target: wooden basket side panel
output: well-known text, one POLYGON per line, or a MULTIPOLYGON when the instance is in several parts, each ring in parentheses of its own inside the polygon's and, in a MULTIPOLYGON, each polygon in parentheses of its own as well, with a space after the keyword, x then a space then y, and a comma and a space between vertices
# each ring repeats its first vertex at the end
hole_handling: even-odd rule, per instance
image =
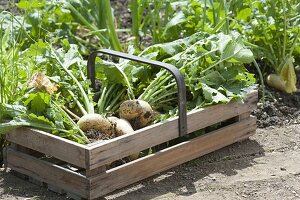
POLYGON ((45 154, 53 156, 57 158, 75 165, 79 167, 86 168, 86 155, 85 146, 77 143, 45 132, 27 128, 19 128, 6 135, 7 141, 26 147, 45 154))

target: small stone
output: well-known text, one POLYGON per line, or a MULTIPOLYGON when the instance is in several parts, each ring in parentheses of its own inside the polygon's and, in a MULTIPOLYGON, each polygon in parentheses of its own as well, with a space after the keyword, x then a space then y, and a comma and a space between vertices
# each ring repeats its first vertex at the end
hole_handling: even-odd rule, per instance
POLYGON ((286 168, 281 167, 280 170, 282 171, 286 171, 286 168))

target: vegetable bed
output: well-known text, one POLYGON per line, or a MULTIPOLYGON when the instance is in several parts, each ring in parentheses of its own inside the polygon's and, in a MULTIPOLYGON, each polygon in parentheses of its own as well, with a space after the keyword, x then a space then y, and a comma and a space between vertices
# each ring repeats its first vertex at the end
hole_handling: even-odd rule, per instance
POLYGON ((49 189, 57 188, 54 190, 64 193, 82 198, 93 199, 100 197, 108 193, 158 173, 226 146, 235 142, 243 140, 255 133, 256 127, 256 119, 249 115, 251 111, 256 108, 257 100, 257 91, 254 90, 249 93, 245 102, 237 101, 233 101, 227 104, 216 105, 191 111, 187 113, 187 130, 188 134, 184 140, 174 145, 163 148, 155 153, 149 154, 133 161, 113 167, 109 167, 109 164, 140 151, 147 149, 166 142, 170 142, 179 137, 178 121, 178 117, 174 117, 164 122, 161 122, 138 130, 132 133, 121 136, 108 140, 97 141, 86 145, 80 144, 45 132, 23 127, 11 131, 5 138, 11 143, 6 149, 6 166, 29 177, 47 185, 49 189), (221 128, 210 131, 209 127, 224 121, 221 128), (205 135, 192 135, 195 131, 207 128, 205 135))

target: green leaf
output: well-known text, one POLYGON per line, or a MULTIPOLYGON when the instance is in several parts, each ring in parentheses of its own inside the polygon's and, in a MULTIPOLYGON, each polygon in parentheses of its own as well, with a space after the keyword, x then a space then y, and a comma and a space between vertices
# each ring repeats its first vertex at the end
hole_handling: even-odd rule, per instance
MULTIPOLYGON (((32 124, 33 125, 35 124, 33 123, 38 123, 40 125, 44 125, 46 127, 53 127, 51 128, 55 127, 54 123, 52 122, 44 116, 40 116, 33 114, 35 113, 30 113, 28 116, 28 122, 32 124)), ((25 117, 24 119, 26 119, 25 117)))
POLYGON ((61 129, 65 129, 66 127, 64 125, 65 120, 63 116, 55 109, 51 108, 48 108, 46 114, 47 117, 53 121, 54 121, 56 127, 57 127, 61 129))
POLYGON ((12 120, 8 122, 2 123, 0 123, 0 135, 5 134, 14 129, 23 126, 25 126, 37 128, 41 130, 54 130, 54 124, 47 119, 43 116, 37 116, 33 114, 28 114, 30 115, 24 115, 16 117, 12 120))
POLYGON ((248 49, 241 49, 237 51, 232 58, 233 59, 237 61, 238 62, 246 63, 250 63, 253 62, 254 58, 252 51, 248 49))
POLYGON ((220 42, 219 46, 219 50, 221 54, 221 60, 223 60, 223 61, 227 60, 230 62, 234 62, 249 63, 253 62, 254 58, 253 53, 243 45, 239 38, 234 38, 228 35, 221 34, 218 36, 220 36, 219 40, 220 42))
POLYGON ((179 25, 187 21, 187 18, 186 20, 184 13, 182 11, 178 11, 180 12, 177 12, 175 16, 167 23, 164 31, 162 35, 162 37, 167 37, 169 33, 175 34, 171 32, 174 31, 174 28, 179 25))
POLYGON ((0 103, 0 122, 4 120, 4 119, 11 118, 21 115, 25 113, 26 113, 27 108, 21 105, 12 105, 8 104, 0 103))
POLYGON ((209 73, 200 78, 199 79, 200 82, 210 86, 216 85, 220 85, 226 81, 222 75, 217 71, 213 71, 209 73))
POLYGON ((202 88, 204 96, 207 102, 209 103, 211 102, 216 104, 220 103, 224 103, 229 102, 229 99, 224 95, 217 90, 210 87, 205 84, 202 84, 202 88))
POLYGON ((252 12, 251 8, 246 8, 241 10, 240 10, 237 15, 235 19, 238 20, 245 21, 245 23, 252 14, 252 12))
POLYGON ((45 5, 46 1, 47 0, 22 0, 17 4, 18 8, 26 10, 28 10, 36 8, 41 8, 45 5))
POLYGON ((51 99, 49 94, 48 93, 36 92, 38 93, 33 93, 29 94, 27 99, 24 101, 24 105, 30 109, 28 110, 32 110, 31 111, 37 114, 42 114, 50 104, 50 99, 51 99))
POLYGON ((81 55, 79 53, 77 46, 73 44, 71 44, 69 50, 64 54, 63 61, 63 66, 64 64, 65 68, 69 68, 72 65, 76 63, 81 63, 82 61, 81 55))
POLYGON ((116 83, 120 83, 124 85, 126 85, 126 81, 123 74, 122 74, 121 70, 115 63, 107 61, 102 61, 101 63, 97 63, 96 65, 96 69, 97 77, 98 78, 102 80, 106 80, 105 79, 110 82, 116 83))
POLYGON ((45 55, 46 52, 48 47, 50 46, 41 40, 38 40, 38 41, 30 46, 25 52, 25 56, 35 57, 39 55, 45 55))

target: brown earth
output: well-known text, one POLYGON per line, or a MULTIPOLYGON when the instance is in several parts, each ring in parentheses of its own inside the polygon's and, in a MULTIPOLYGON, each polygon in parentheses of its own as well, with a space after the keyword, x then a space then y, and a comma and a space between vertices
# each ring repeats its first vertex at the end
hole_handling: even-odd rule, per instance
MULTIPOLYGON (((300 198, 300 124, 293 124, 288 126, 278 127, 270 127, 263 129, 257 129, 257 133, 248 140, 234 144, 212 153, 189 162, 157 175, 110 194, 102 199, 126 200, 147 199, 165 200, 182 199, 200 200, 229 199, 291 199, 295 200, 300 198)), ((16 200, 35 199, 62 200, 67 198, 16 177, 10 172, 6 173, 2 168, 0 174, 0 199, 16 200)))

